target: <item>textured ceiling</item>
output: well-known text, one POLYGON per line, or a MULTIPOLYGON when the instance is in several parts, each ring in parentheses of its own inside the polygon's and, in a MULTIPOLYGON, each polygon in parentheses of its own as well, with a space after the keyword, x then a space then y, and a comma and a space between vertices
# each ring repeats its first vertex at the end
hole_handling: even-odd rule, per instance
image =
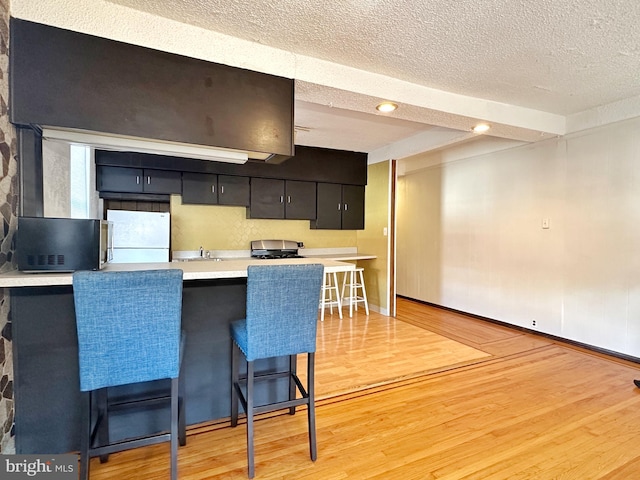
POLYGON ((336 2, 321 0, 292 1, 286 0, 247 1, 229 0, 111 0, 116 3, 255 42, 451 92, 512 104, 565 115, 640 94, 640 0, 488 0, 484 1, 418 0, 348 0, 336 2))
MULTIPOLYGON (((345 0, 334 2, 323 0, 256 0, 107 0, 112 3, 307 57, 311 57, 450 93, 566 116, 624 99, 640 95, 640 0, 484 0, 345 0)), ((384 118, 371 119, 373 136, 350 148, 339 142, 328 147, 373 150, 383 141, 404 138, 417 124, 398 124, 396 133, 382 139, 379 135, 394 121, 384 118)), ((298 102, 295 119, 315 128, 313 117, 326 127, 329 108, 310 108, 310 103, 298 102)), ((532 141, 527 137, 514 135, 521 140, 532 141)))

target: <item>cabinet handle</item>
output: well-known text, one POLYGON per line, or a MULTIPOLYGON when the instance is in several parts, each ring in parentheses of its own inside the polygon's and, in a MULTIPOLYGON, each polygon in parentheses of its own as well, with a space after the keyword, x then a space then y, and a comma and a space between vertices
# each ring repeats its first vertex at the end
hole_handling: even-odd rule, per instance
POLYGON ((284 196, 281 195, 280 198, 280 203, 283 203, 284 201, 284 196))
POLYGON ((139 185, 140 183, 140 176, 138 175, 136 175, 136 185, 139 185))
POLYGON ((151 177, 149 176, 147 176, 147 184, 150 185, 151 181, 150 183, 151 177))
POLYGON ((224 186, 222 186, 224 185, 220 186, 220 194, 224 194, 224 186))
POLYGON ((341 209, 341 205, 339 202, 337 205, 337 210, 340 211, 341 209))
POLYGON ((215 194, 215 185, 212 185, 211 188, 211 193, 214 194, 215 194))
POLYGON ((291 197, 290 194, 287 198, 287 203, 289 203, 290 205, 291 201, 291 197))
POLYGON ((347 211, 348 209, 348 204, 345 203, 344 206, 344 211, 347 211))

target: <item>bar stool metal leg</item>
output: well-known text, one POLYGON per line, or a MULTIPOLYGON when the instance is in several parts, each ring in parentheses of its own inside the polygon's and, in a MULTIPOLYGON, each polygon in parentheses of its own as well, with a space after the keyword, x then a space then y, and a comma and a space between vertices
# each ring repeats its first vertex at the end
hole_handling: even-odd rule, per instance
MULTIPOLYGON (((293 376, 297 374, 297 355, 290 355, 289 358, 289 400, 294 400, 296 397, 296 385, 293 376)), ((294 416, 296 408, 297 407, 293 406, 288 409, 290 414, 294 416)))
POLYGON ((315 353, 308 353, 307 375, 308 379, 307 390, 309 403, 308 404, 308 424, 310 448, 310 456, 312 461, 316 461, 317 457, 317 447, 315 421, 315 389, 314 385, 315 363, 315 353))
POLYGON ((247 364, 247 379, 246 394, 247 392, 246 401, 247 405, 246 409, 247 427, 247 444, 248 466, 248 477, 252 479, 255 475, 254 448, 254 366, 254 362, 250 360, 247 364))
POLYGON ((178 422, 179 424, 179 417, 178 413, 179 409, 179 389, 180 380, 174 377, 171 381, 171 425, 170 446, 171 450, 170 454, 171 458, 171 480, 177 480, 178 457, 179 429, 178 422))
POLYGON ((232 340, 231 351, 232 349, 231 369, 232 373, 231 396, 231 426, 236 427, 238 422, 239 398, 237 388, 238 388, 239 374, 239 363, 240 351, 236 344, 232 340))

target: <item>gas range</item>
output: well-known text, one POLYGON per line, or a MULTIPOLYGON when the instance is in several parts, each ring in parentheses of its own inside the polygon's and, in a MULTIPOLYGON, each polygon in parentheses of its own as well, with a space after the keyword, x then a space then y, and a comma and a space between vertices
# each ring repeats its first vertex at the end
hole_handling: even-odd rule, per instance
POLYGON ((298 254, 298 242, 286 240, 257 240, 251 242, 251 257, 261 259, 301 258, 305 258, 298 254))

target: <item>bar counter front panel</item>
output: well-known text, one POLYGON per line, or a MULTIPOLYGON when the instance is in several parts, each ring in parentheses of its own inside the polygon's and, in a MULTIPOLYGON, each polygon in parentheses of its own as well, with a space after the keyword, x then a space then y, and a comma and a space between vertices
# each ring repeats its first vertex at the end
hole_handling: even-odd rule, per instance
MULTIPOLYGON (((28 283, 65 283, 71 279, 54 273, 47 281, 45 273, 29 277, 17 272, 7 278, 7 274, 0 276, 0 286, 11 286, 15 395, 16 452, 20 454, 64 453, 78 450, 80 445, 81 399, 79 386, 77 338, 72 288, 71 284, 32 286, 28 283), (23 286, 16 287, 16 276, 20 280, 23 286)), ((186 338, 182 370, 185 380, 186 421, 188 425, 228 418, 230 414, 230 343, 229 322, 245 317, 246 291, 246 265, 254 263, 265 265, 265 261, 244 261, 240 262, 203 262, 189 263, 121 265, 107 267, 111 270, 131 270, 149 268, 180 268, 184 270, 182 325, 186 338), (202 273, 209 268, 208 263, 213 271, 210 275, 202 273)), ((110 435, 112 440, 168 429, 166 409, 161 407, 115 411, 110 417, 110 435)), ((168 380, 108 389, 110 398, 145 396, 168 388, 168 380)), ((264 403, 285 399, 289 393, 286 378, 256 386, 257 402, 264 403)), ((297 259, 268 261, 272 263, 323 263, 326 271, 346 271, 354 268, 353 264, 323 260, 297 259)), ((285 370, 288 366, 287 357, 281 357, 256 362, 256 370, 285 370)))

